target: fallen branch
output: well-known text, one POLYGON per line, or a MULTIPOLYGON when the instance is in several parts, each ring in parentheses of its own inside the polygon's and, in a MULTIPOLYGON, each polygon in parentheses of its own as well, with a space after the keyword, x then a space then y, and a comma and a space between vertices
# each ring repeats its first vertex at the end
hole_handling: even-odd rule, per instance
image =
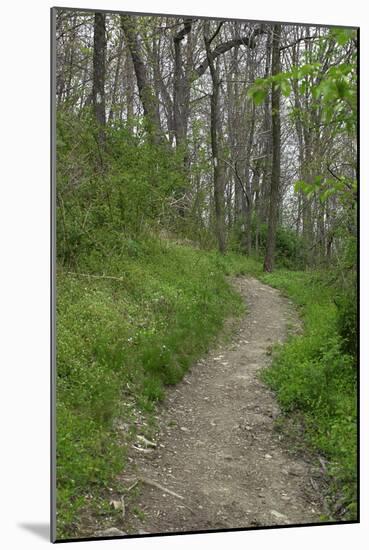
POLYGON ((311 485, 316 492, 318 492, 319 489, 318 488, 317 484, 313 478, 311 477, 310 476, 310 481, 311 485))
POLYGON ((146 484, 157 488, 179 499, 184 500, 184 497, 168 489, 157 482, 144 477, 140 477, 142 478, 139 478, 139 481, 146 484))
POLYGON ((156 448, 157 446, 158 445, 154 442, 149 440, 143 436, 141 435, 137 435, 137 439, 141 442, 147 447, 156 448))

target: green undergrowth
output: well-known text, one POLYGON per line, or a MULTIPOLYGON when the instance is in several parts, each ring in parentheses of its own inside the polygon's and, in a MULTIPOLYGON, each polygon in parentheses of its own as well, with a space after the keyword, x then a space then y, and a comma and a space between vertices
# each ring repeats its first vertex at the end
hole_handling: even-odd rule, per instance
POLYGON ((338 312, 336 304, 339 299, 335 286, 331 284, 324 275, 315 273, 282 271, 262 275, 263 282, 280 289, 298 305, 304 325, 303 335, 291 337, 287 343, 276 348, 273 362, 271 367, 263 371, 263 378, 276 392, 282 410, 287 414, 302 413, 306 435, 310 444, 324 456, 329 464, 330 492, 332 515, 337 518, 351 520, 356 518, 356 485, 357 481, 356 462, 357 451, 356 390, 356 366, 354 358, 345 351, 345 342, 339 333, 338 312))
POLYGON ((220 336, 225 318, 241 314, 245 307, 227 280, 227 276, 252 275, 282 290, 299 306, 304 322, 303 336, 295 336, 276 350, 273 365, 262 374, 274 390, 285 413, 303 413, 307 436, 311 444, 325 456, 330 466, 332 493, 341 504, 345 519, 355 518, 356 456, 356 402, 355 373, 352 357, 346 353, 337 329, 337 311, 334 288, 316 275, 304 272, 280 271, 265 276, 260 261, 233 253, 222 256, 212 250, 208 252, 152 236, 138 240, 124 239, 120 252, 103 255, 92 252, 79 255, 78 266, 57 268, 57 535, 59 539, 79 536, 84 514, 94 513, 101 524, 114 513, 109 507, 109 488, 118 474, 124 471, 127 447, 134 442, 137 432, 150 437, 150 429, 155 429, 156 404, 164 398, 166 386, 179 382, 194 361, 208 350, 220 336))
POLYGON ((92 254, 81 258, 77 272, 58 267, 57 276, 57 520, 58 538, 73 537, 78 533, 82 510, 95 502, 98 494, 108 487, 115 475, 124 469, 125 449, 137 430, 137 417, 152 418, 156 403, 163 398, 166 386, 178 382, 195 359, 204 354, 220 331, 227 316, 241 314, 243 307, 241 300, 228 283, 225 276, 259 271, 259 265, 250 259, 247 263, 234 254, 224 258, 214 252, 206 252, 151 238, 137 242, 128 240, 120 256, 114 255, 102 262, 92 254), (117 418, 129 428, 123 433, 116 429, 117 418))

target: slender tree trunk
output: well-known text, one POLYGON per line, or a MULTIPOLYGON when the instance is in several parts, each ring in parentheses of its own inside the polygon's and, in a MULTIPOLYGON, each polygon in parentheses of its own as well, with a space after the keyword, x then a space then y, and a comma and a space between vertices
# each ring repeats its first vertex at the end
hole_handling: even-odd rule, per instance
MULTIPOLYGON (((250 174, 250 167, 255 125, 255 104, 252 102, 249 124, 249 130, 248 141, 246 151, 245 181, 246 183, 246 202, 245 233, 245 242, 247 255, 251 256, 252 244, 252 237, 251 233, 252 229, 253 201, 253 187, 250 174)), ((255 77, 251 71, 251 78, 255 77)))
MULTIPOLYGON (((273 82, 271 98, 272 118, 272 166, 268 222, 268 227, 266 249, 264 264, 264 271, 269 272, 273 271, 275 251, 278 214, 279 193, 280 183, 281 137, 280 133, 280 89, 273 82)), ((273 29, 272 50, 272 74, 275 75, 280 72, 280 43, 281 25, 274 25, 273 29)))
MULTIPOLYGON (((266 223, 268 214, 269 185, 271 172, 272 142, 271 133, 271 119, 270 94, 268 93, 265 98, 263 106, 262 146, 261 147, 262 175, 260 183, 259 204, 259 219, 260 223, 266 223)), ((264 74, 264 78, 270 77, 271 72, 271 61, 272 39, 272 32, 270 29, 267 34, 265 67, 264 74)))
POLYGON ((217 73, 217 69, 215 69, 213 76, 214 76, 213 85, 213 91, 211 99, 211 138, 214 174, 214 198, 216 221, 216 232, 219 250, 221 253, 225 253, 226 249, 224 213, 224 162, 220 159, 219 150, 218 137, 220 134, 220 123, 219 98, 220 84, 217 73))
MULTIPOLYGON (((66 87, 65 94, 65 100, 68 101, 72 94, 72 85, 74 66, 75 51, 76 51, 75 45, 76 35, 75 29, 72 33, 70 45, 69 64, 68 74, 66 87)), ((75 27, 76 21, 76 15, 72 19, 72 26, 75 27)))
MULTIPOLYGON (((189 178, 189 159, 187 139, 190 93, 190 74, 187 69, 191 55, 187 58, 186 72, 184 66, 182 50, 183 50, 182 43, 186 36, 190 41, 192 26, 192 18, 185 18, 183 21, 183 28, 173 36, 174 52, 174 72, 173 95, 173 113, 172 118, 176 149, 181 153, 183 160, 183 177, 185 180, 189 178)), ((181 204, 179 205, 178 212, 181 217, 185 217, 185 210, 181 204)), ((180 198, 185 195, 185 189, 179 188, 176 193, 180 198)))
POLYGON ((135 87, 134 78, 134 70, 131 56, 127 48, 126 55, 125 63, 126 83, 126 88, 125 92, 126 98, 126 109, 127 123, 129 128, 133 131, 134 107, 134 91, 135 87))
POLYGON ((145 46, 149 53, 152 60, 152 66, 155 85, 155 92, 158 104, 159 106, 159 99, 161 95, 163 109, 165 113, 167 122, 167 131, 169 135, 169 142, 172 147, 174 136, 173 107, 173 102, 167 86, 163 79, 161 64, 161 50, 162 46, 161 42, 157 40, 155 36, 152 39, 152 46, 147 38, 145 41, 145 46))
MULTIPOLYGON (((231 61, 229 67, 226 66, 226 70, 229 75, 229 80, 227 80, 227 99, 226 103, 228 111, 228 122, 227 129, 229 138, 229 144, 231 152, 231 159, 233 163, 237 163, 239 159, 238 149, 238 145, 240 141, 240 121, 242 120, 237 111, 236 106, 240 101, 239 84, 238 80, 239 74, 238 58, 239 48, 237 45, 232 51, 231 61)), ((227 177, 233 182, 234 196, 234 200, 233 223, 239 226, 242 222, 242 197, 243 193, 241 185, 234 170, 227 177)))
POLYGON ((183 27, 173 38, 174 46, 174 76, 173 99, 173 109, 174 131, 176 139, 176 146, 178 147, 185 146, 185 142, 187 135, 188 112, 189 90, 188 74, 184 75, 182 53, 182 40, 191 32, 192 24, 192 18, 184 18, 183 27))
MULTIPOLYGON (((302 234, 304 245, 305 266, 308 267, 312 265, 313 257, 313 243, 314 237, 313 230, 312 207, 312 198, 304 194, 302 199, 303 201, 302 224, 302 234)), ((302 170, 303 180, 307 183, 311 183, 313 178, 311 173, 312 165, 311 136, 310 130, 304 127, 304 147, 305 153, 304 158, 304 162, 302 170)))
POLYGON ((220 105, 219 98, 220 90, 219 67, 215 64, 213 55, 211 49, 211 40, 209 40, 207 32, 210 26, 206 25, 204 31, 205 44, 212 82, 211 107, 211 115, 210 119, 211 129, 211 141, 214 181, 214 195, 215 217, 215 229, 219 251, 224 255, 226 248, 224 210, 224 161, 220 159, 218 139, 221 134, 220 105))
POLYGON ((88 58, 84 65, 83 75, 82 79, 83 85, 80 95, 79 104, 79 114, 81 114, 84 106, 85 104, 85 88, 89 70, 89 63, 88 58))
POLYGON ((123 46, 123 33, 121 29, 121 34, 119 39, 118 52, 115 71, 113 86, 111 97, 111 104, 109 112, 109 116, 108 118, 109 122, 112 122, 115 115, 114 110, 116 104, 118 88, 120 72, 121 70, 121 65, 123 46))
POLYGON ((106 52, 106 39, 105 18, 105 14, 96 12, 94 20, 94 39, 93 62, 93 84, 92 97, 95 116, 99 129, 98 137, 100 146, 105 142, 105 126, 106 122, 105 101, 105 74, 106 52))

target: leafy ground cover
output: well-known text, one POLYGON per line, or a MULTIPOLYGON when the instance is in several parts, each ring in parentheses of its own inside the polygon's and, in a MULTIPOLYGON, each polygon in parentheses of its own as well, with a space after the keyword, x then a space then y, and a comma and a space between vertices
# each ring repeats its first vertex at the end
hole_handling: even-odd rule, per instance
POLYGON ((349 520, 356 515, 356 373, 353 357, 345 352, 344 342, 339 333, 339 319, 335 287, 329 284, 318 273, 281 270, 265 275, 258 260, 231 253, 225 256, 213 251, 207 252, 153 237, 137 242, 127 242, 127 249, 119 259, 114 255, 102 266, 85 256, 76 273, 60 267, 57 274, 57 396, 57 460, 58 538, 73 537, 85 508, 93 506, 106 514, 106 498, 99 499, 117 474, 125 468, 125 449, 137 432, 136 419, 142 415, 147 421, 147 436, 154 425, 155 404, 164 397, 166 385, 178 383, 195 359, 206 352, 219 334, 226 318, 241 313, 244 308, 239 297, 228 284, 227 275, 253 275, 286 293, 299 307, 304 323, 303 335, 295 336, 275 350, 273 365, 263 372, 263 378, 275 391, 283 411, 290 416, 303 415, 307 442, 327 458, 331 483, 331 498, 338 515, 349 520), (122 434, 115 423, 123 418, 126 429, 122 434))
POLYGON ((288 415, 296 413, 302 414, 307 441, 327 459, 330 488, 331 509, 336 517, 342 519, 355 519, 357 514, 356 497, 357 469, 357 408, 356 365, 354 357, 346 352, 346 343, 340 332, 340 312, 336 304, 340 304, 340 295, 324 274, 313 272, 297 272, 280 270, 270 274, 264 274, 261 280, 282 290, 298 305, 303 319, 304 330, 302 335, 293 337, 285 344, 276 349, 272 366, 263 372, 263 378, 275 391, 283 411, 288 415))

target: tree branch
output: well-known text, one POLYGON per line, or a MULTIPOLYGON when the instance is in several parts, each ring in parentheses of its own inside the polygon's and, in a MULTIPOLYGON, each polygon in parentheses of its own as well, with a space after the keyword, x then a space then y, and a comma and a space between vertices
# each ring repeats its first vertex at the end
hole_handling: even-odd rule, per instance
MULTIPOLYGON (((213 60, 222 54, 237 46, 247 46, 252 49, 255 48, 255 36, 266 33, 264 26, 261 26, 256 29, 249 35, 233 39, 223 43, 219 44, 212 52, 212 56, 213 60)), ((207 57, 205 57, 195 70, 196 79, 202 76, 206 71, 209 66, 209 61, 207 57)), ((212 39, 208 41, 209 45, 212 39)))
POLYGON ((327 164, 327 169, 332 176, 337 180, 341 182, 343 180, 335 174, 331 169, 328 163, 327 164))
POLYGON ((283 50, 287 49, 296 45, 300 42, 304 40, 313 40, 319 38, 321 38, 317 35, 313 36, 306 36, 302 37, 291 43, 286 45, 279 48, 279 51, 283 51, 283 50))
POLYGON ((192 24, 195 20, 196 19, 190 18, 184 18, 183 23, 184 27, 174 36, 173 40, 178 42, 182 40, 185 36, 191 32, 192 24))
POLYGON ((212 36, 209 40, 209 44, 213 43, 212 42, 216 37, 220 31, 222 26, 223 26, 224 22, 225 21, 221 21, 218 25, 218 26, 216 30, 212 36))

